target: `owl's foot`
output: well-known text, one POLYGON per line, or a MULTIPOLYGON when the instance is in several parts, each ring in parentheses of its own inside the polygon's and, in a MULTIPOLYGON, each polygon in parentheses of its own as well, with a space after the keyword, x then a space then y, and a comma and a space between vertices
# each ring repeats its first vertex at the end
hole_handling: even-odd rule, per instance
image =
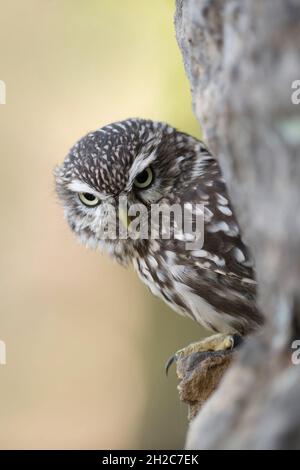
POLYGON ((231 350, 237 346, 242 342, 242 338, 238 335, 217 334, 208 337, 198 342, 192 343, 186 347, 178 351, 172 356, 168 360, 165 366, 165 370, 167 375, 170 367, 173 363, 184 357, 188 356, 192 354, 201 352, 206 353, 221 351, 231 350))

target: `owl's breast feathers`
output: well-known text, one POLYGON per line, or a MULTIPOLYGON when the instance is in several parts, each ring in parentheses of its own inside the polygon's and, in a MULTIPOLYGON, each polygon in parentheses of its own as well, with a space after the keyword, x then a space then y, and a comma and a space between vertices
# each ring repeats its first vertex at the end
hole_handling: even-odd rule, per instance
POLYGON ((244 335, 256 329, 262 324, 263 320, 256 303, 256 284, 251 256, 241 237, 240 230, 228 197, 224 181, 221 175, 217 161, 208 157, 204 173, 202 167, 198 174, 194 171, 194 178, 181 196, 181 203, 204 204, 204 243, 200 250, 187 250, 185 242, 178 240, 149 240, 134 260, 134 265, 141 278, 148 286, 152 292, 162 298, 168 305, 179 313, 188 316, 212 331, 226 333, 238 333, 244 335))

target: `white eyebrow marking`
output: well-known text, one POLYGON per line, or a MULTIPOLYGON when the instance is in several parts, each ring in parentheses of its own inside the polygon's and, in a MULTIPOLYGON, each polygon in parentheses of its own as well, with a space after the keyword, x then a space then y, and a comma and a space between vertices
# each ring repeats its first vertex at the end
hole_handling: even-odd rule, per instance
POLYGON ((136 176, 140 173, 152 163, 156 158, 156 149, 155 149, 148 155, 144 153, 143 152, 138 155, 134 161, 130 169, 129 181, 128 182, 126 186, 126 190, 130 189, 134 180, 136 176))
POLYGON ((74 192, 79 193, 81 192, 93 194, 101 199, 105 199, 110 196, 106 194, 96 191, 86 183, 77 179, 72 181, 68 184, 68 189, 69 189, 74 192))
POLYGON ((162 133, 158 133, 160 134, 153 136, 149 141, 145 143, 139 154, 138 154, 133 162, 131 167, 129 171, 129 176, 127 184, 125 190, 130 190, 134 180, 136 176, 151 164, 157 157, 157 149, 162 139, 162 133))

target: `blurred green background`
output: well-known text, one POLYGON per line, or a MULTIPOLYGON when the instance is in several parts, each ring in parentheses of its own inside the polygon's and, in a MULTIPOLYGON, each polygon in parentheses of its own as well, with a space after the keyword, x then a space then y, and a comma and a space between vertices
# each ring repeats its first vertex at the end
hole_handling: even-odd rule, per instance
POLYGON ((190 93, 173 27, 174 0, 9 0, 0 0, 0 79, 7 83, 7 104, 0 106, 1 189, 0 326, 0 339, 6 341, 8 365, 0 366, 0 443, 1 449, 20 448, 139 448, 158 449, 183 447, 186 428, 186 407, 178 401, 174 369, 167 380, 164 373, 164 363, 173 352, 203 335, 203 331, 194 323, 177 315, 152 296, 132 272, 115 264, 106 256, 86 250, 77 243, 66 224, 54 191, 52 168, 60 162, 77 139, 87 132, 113 121, 134 116, 163 120, 195 135, 199 135, 198 125, 192 113, 190 93))

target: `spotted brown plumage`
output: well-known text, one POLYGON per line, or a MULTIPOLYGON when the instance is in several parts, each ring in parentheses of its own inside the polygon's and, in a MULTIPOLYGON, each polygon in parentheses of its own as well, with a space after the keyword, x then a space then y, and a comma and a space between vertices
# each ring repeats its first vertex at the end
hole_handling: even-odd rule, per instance
POLYGON ((88 246, 108 251, 111 256, 124 265, 132 263, 141 278, 155 295, 159 296, 176 311, 188 316, 209 329, 217 332, 246 334, 256 329, 263 322, 256 303, 256 283, 250 253, 242 240, 239 226, 234 213, 218 163, 202 142, 163 123, 140 119, 129 119, 105 127, 88 134, 76 143, 63 163, 55 171, 57 192, 63 204, 66 218, 75 234, 88 246), (200 249, 187 250, 184 236, 167 239, 101 239, 100 228, 109 221, 108 203, 117 208, 119 196, 127 196, 129 205, 142 202, 149 210, 152 204, 177 204, 191 206, 191 217, 195 216, 192 209, 196 203, 204 204, 204 244, 200 249), (154 179, 147 188, 135 187, 134 182, 149 166, 154 179), (90 198, 84 205, 77 195, 83 193, 90 198))

